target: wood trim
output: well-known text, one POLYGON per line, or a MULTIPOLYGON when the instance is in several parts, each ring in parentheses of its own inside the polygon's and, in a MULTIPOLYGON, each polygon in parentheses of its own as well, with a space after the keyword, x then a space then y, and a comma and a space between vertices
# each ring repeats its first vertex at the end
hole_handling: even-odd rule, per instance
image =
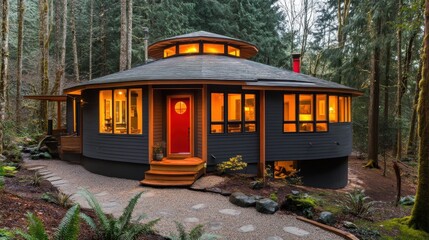
POLYGON ((152 150, 154 139, 154 118, 153 95, 153 91, 152 86, 148 86, 148 99, 149 107, 148 111, 149 117, 149 128, 148 133, 149 131, 149 138, 148 151, 149 155, 148 158, 149 164, 152 160, 152 150))
POLYGON ((260 143, 260 157, 258 167, 258 177, 261 177, 265 179, 265 155, 266 157, 265 150, 266 152, 265 145, 265 90, 261 90, 260 92, 259 109, 259 123, 260 143))
POLYGON ((193 157, 194 155, 194 102, 193 95, 191 94, 185 94, 181 95, 168 95, 167 98, 167 140, 167 157, 193 157), (190 152, 188 155, 182 154, 173 154, 171 153, 170 140, 169 141, 170 135, 170 109, 171 105, 170 102, 171 98, 189 98, 190 102, 190 108, 191 106, 190 113, 190 152))
POLYGON ((326 230, 335 234, 346 239, 351 240, 358 240, 360 239, 350 233, 333 227, 317 222, 309 219, 299 216, 295 219, 311 224, 320 228, 326 230))
POLYGON ((206 164, 207 162, 207 117, 208 108, 207 103, 207 85, 205 84, 203 85, 202 94, 202 159, 206 164))
POLYGON ((324 88, 314 88, 316 87, 308 88, 303 88, 287 87, 259 86, 251 86, 245 85, 241 88, 244 90, 262 90, 281 91, 302 92, 310 92, 315 93, 313 92, 330 93, 335 93, 350 94, 354 96, 362 96, 363 94, 364 93, 358 90, 348 89, 344 89, 324 88))

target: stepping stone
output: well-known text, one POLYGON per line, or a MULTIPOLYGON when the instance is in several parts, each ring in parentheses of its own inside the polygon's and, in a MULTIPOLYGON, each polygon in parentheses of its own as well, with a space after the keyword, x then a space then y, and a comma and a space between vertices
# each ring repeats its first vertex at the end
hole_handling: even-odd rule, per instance
POLYGON ((305 236, 309 234, 310 233, 304 230, 296 227, 285 227, 282 229, 286 232, 293 234, 297 236, 305 236))
POLYGON ((283 240, 283 238, 276 236, 273 236, 266 238, 266 240, 283 240))
POLYGON ((188 223, 195 223, 199 222, 199 219, 194 217, 189 217, 191 218, 185 218, 184 221, 188 223))
POLYGON ((199 210, 204 208, 207 206, 204 204, 197 204, 191 207, 193 210, 199 210))
POLYGON ((51 176, 55 175, 51 172, 47 171, 45 172, 38 172, 38 173, 40 176, 44 176, 53 175, 51 176))
POLYGON ((36 166, 38 167, 33 167, 27 169, 31 171, 42 169, 47 167, 44 166, 36 166))
POLYGON ((95 196, 99 197, 108 195, 109 193, 105 191, 95 194, 95 196))
POLYGON ((255 230, 255 227, 252 225, 246 225, 239 228, 240 233, 241 232, 245 232, 243 233, 250 232, 251 232, 255 230))
POLYGON ((222 223, 220 222, 211 222, 208 224, 208 228, 212 231, 214 231, 222 229, 222 223))
POLYGON ((69 182, 66 180, 57 180, 59 181, 55 181, 51 182, 52 184, 56 186, 57 185, 63 185, 69 182))
POLYGON ((46 179, 53 177, 57 175, 53 173, 49 173, 51 174, 47 174, 42 177, 46 179))
POLYGON ((52 182, 55 181, 61 180, 62 178, 57 176, 54 176, 47 178, 47 180, 52 182))
POLYGON ((147 198, 154 197, 156 195, 155 192, 151 192, 153 191, 149 192, 144 192, 142 195, 143 198, 147 198))
POLYGON ((52 173, 50 171, 45 169, 46 170, 39 170, 38 172, 39 174, 48 173, 52 173))
POLYGON ((218 211, 221 213, 227 215, 237 216, 238 215, 242 212, 237 210, 231 209, 222 209, 218 211))
POLYGON ((165 211, 161 211, 160 213, 159 211, 159 215, 164 216, 171 216, 173 215, 169 212, 165 211))

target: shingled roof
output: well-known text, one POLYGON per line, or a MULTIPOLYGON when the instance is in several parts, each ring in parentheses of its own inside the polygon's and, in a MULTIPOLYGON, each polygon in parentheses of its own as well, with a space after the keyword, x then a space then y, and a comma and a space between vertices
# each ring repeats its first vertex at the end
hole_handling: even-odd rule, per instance
POLYGON ((190 55, 167 58, 159 60, 124 71, 105 76, 86 82, 80 84, 65 90, 67 92, 86 88, 93 85, 98 85, 122 83, 142 84, 146 81, 158 81, 161 82, 175 79, 179 85, 181 80, 194 81, 197 83, 202 80, 215 81, 228 81, 243 85, 257 87, 273 87, 296 88, 329 89, 359 95, 359 91, 353 88, 302 74, 278 68, 241 58, 231 57, 220 55, 190 55))

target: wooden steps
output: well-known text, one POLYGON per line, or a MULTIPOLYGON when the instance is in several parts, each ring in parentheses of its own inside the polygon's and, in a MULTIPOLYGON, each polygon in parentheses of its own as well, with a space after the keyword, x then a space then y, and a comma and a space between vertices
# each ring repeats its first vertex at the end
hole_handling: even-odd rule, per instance
POLYGON ((145 179, 139 182, 143 185, 156 186, 164 186, 162 187, 171 186, 189 186, 193 184, 195 180, 199 178, 204 172, 205 168, 205 162, 198 158, 172 159, 165 158, 160 161, 151 161, 150 166, 150 170, 145 172, 145 179))

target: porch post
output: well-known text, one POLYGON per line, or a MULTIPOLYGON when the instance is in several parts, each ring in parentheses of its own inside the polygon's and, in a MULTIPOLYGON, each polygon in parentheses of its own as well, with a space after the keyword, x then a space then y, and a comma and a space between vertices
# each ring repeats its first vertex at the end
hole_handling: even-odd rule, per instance
MULTIPOLYGON (((207 86, 208 85, 204 84, 202 90, 202 139, 202 159, 205 163, 207 167, 207 114, 208 112, 207 107, 208 109, 207 102, 207 86)), ((207 168, 208 167, 204 168, 207 169, 207 168)))
POLYGON ((257 172, 258 177, 266 179, 265 178, 265 128, 265 90, 261 90, 260 93, 259 110, 260 118, 259 116, 260 121, 259 125, 260 147, 260 157, 258 167, 258 174, 257 172))
POLYGON ((154 118, 153 113, 154 115, 153 106, 153 89, 151 85, 148 86, 148 90, 149 112, 149 127, 148 131, 149 135, 148 154, 149 152, 148 160, 149 164, 151 162, 153 154, 152 152, 153 140, 154 133, 153 132, 154 118))

